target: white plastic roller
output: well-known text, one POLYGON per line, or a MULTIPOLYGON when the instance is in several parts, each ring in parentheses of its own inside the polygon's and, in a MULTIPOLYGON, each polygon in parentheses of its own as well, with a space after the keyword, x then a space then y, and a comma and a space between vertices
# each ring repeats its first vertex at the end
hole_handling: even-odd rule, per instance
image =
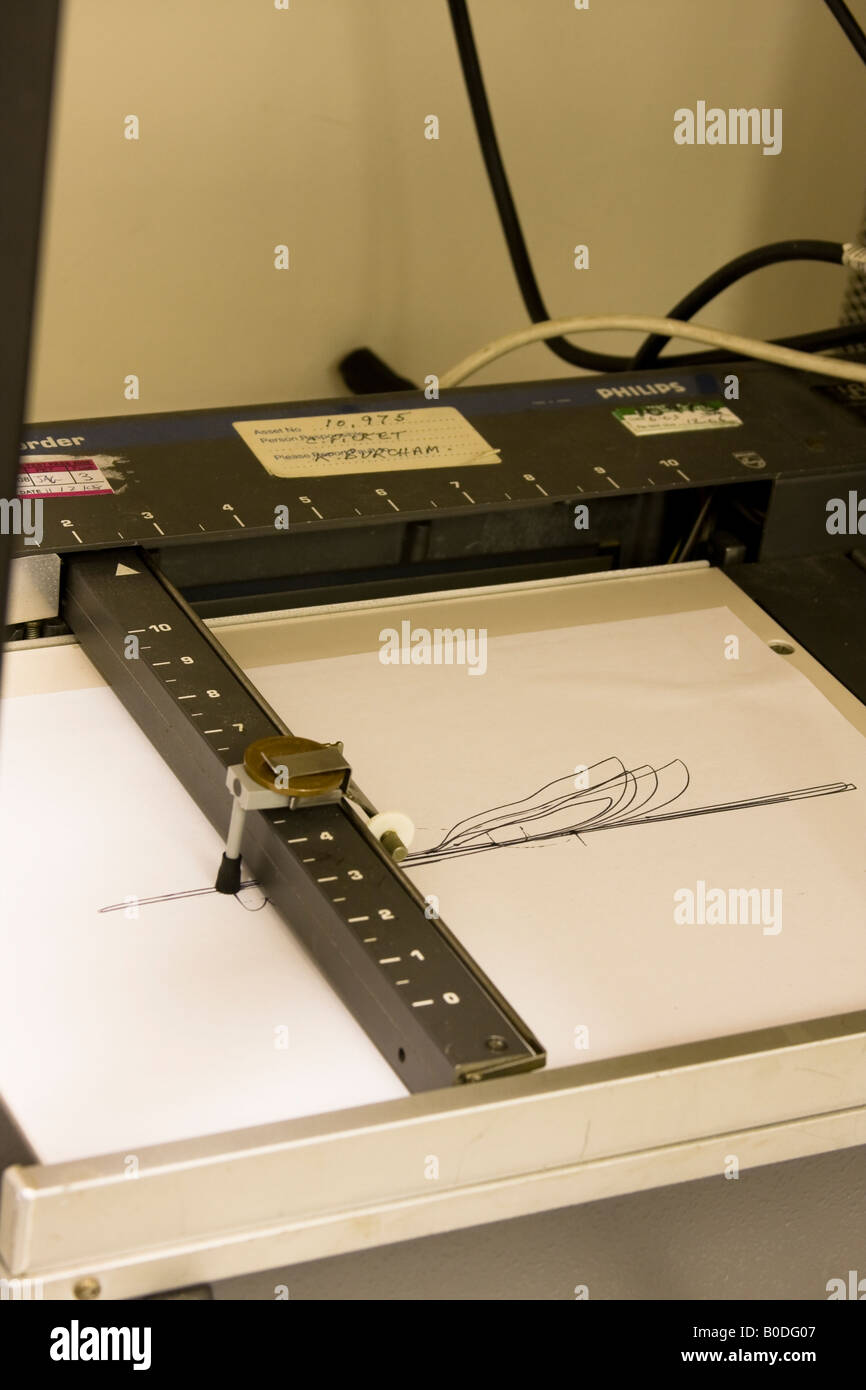
POLYGON ((400 852, 401 844, 407 851, 414 838, 415 826, 411 819, 402 812, 387 811, 377 813, 368 821, 370 830, 398 863, 406 854, 400 852))

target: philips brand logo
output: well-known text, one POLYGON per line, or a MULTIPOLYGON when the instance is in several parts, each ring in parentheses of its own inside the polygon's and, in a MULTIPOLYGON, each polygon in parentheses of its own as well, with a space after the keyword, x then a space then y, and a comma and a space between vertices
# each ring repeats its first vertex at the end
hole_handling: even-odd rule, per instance
POLYGON ((782 149, 782 108, 731 108, 727 110, 708 106, 705 101, 698 101, 694 112, 689 108, 679 108, 674 113, 674 142, 680 145, 763 145, 762 155, 778 155, 782 149))
POLYGON ((603 399, 616 398, 657 396, 662 396, 674 393, 686 393, 687 388, 683 383, 676 381, 658 382, 618 387, 595 388, 598 396, 603 399))

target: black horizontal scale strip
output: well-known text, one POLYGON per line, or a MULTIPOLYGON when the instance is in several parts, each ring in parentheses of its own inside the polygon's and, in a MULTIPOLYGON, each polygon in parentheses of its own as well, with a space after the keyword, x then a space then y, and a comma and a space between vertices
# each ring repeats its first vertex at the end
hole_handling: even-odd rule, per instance
MULTIPOLYGON (((737 393, 728 398, 728 369, 705 364, 686 370, 669 366, 639 372, 514 385, 455 387, 429 403, 419 391, 332 402, 283 402, 225 409, 26 425, 22 459, 74 457, 99 461, 111 490, 97 495, 54 496, 43 499, 41 545, 34 547, 24 535, 14 538, 17 553, 80 553, 90 549, 138 545, 158 551, 196 546, 204 570, 211 543, 240 550, 268 540, 277 548, 342 528, 359 535, 415 522, 518 513, 565 504, 769 479, 793 479, 862 468, 862 423, 827 394, 826 381, 748 361, 735 366, 737 393), (323 469, 322 476, 277 477, 268 472, 232 426, 236 420, 299 418, 329 410, 346 414, 455 407, 499 454, 500 463, 378 470, 344 474, 323 469), (615 413, 621 407, 724 402, 742 423, 731 427, 634 436, 615 413), (287 530, 275 529, 275 508, 287 509, 287 530)), ((229 580, 232 566, 221 562, 220 575, 229 580)))

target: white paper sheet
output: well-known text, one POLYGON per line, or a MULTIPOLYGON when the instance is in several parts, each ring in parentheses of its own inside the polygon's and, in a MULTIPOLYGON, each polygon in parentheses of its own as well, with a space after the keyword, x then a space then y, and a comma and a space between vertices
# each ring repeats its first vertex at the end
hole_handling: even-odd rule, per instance
MULTIPOLYGON (((125 900, 212 885, 222 849, 219 838, 110 690, 103 688, 4 700, 0 727, 0 838, 5 856, 0 935, 0 1090, 43 1162, 58 1161, 228 1130, 405 1095, 406 1090, 270 906, 255 912, 220 894, 138 906, 138 919, 99 909, 125 900)), ((252 889, 243 895, 253 908, 262 896, 252 889)), ((75 649, 57 649, 56 662, 75 649)))
POLYGON ((866 991, 866 741, 788 661, 761 642, 728 609, 720 609, 490 639, 484 676, 471 676, 467 667, 381 665, 377 652, 251 672, 267 699, 309 737, 344 739, 359 783, 383 809, 405 809, 419 827, 416 848, 433 845, 459 819, 525 796, 579 766, 617 755, 628 768, 684 760, 692 781, 677 806, 697 807, 839 782, 858 786, 844 793, 588 835, 504 848, 410 870, 421 891, 439 896, 443 918, 542 1039, 552 1067, 862 1008, 866 991), (677 925, 673 919, 675 891, 709 888, 782 890, 782 931, 765 935, 762 925, 677 925), (727 637, 739 638, 739 658, 725 659, 727 637))
MULTIPOLYGON (((266 698, 305 736, 344 740, 358 781, 383 809, 405 809, 420 827, 414 849, 432 847, 458 820, 523 797, 584 765, 617 755, 628 768, 684 760, 692 781, 676 805, 695 807, 840 782, 858 789, 778 804, 495 849, 410 870, 423 892, 439 896, 442 915, 546 1045, 552 1067, 861 1008, 866 972, 866 742, 812 686, 725 609, 491 639, 483 677, 463 666, 383 666, 376 652, 251 671, 266 698), (699 884, 726 889, 782 889, 781 931, 767 935, 760 924, 682 926, 674 921, 674 892, 699 884), (728 636, 740 639, 739 660, 723 657, 728 636)), ((268 906, 258 913, 214 895, 140 906, 138 920, 97 910, 120 901, 210 885, 221 852, 217 837, 108 689, 7 699, 0 724, 0 833, 7 855, 1 934, 0 1089, 45 1161, 78 1157, 386 1099, 405 1091, 268 906)), ((51 661, 82 661, 75 649, 57 649, 51 661)))

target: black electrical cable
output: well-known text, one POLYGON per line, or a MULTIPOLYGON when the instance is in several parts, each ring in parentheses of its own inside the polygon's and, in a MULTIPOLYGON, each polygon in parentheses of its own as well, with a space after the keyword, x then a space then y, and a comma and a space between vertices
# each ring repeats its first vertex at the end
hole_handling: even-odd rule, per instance
MULTIPOLYGON (((447 0, 470 105, 481 150, 515 276, 531 322, 537 323, 551 319, 536 279, 501 156, 472 31, 466 0, 447 0)), ((683 300, 669 316, 686 319, 728 286, 761 266, 791 260, 822 260, 841 264, 842 244, 807 240, 779 242, 747 252, 715 271, 683 300)), ((655 335, 649 337, 633 357, 594 352, 572 344, 562 337, 545 340, 547 347, 568 364, 594 372, 611 373, 633 369, 654 360, 667 340, 655 335)), ((862 341, 862 337, 836 338, 822 332, 775 340, 778 344, 812 350, 862 341)), ((688 364, 711 360, 724 361, 737 360, 734 354, 711 352, 679 354, 665 358, 665 364, 688 364)))
MULTIPOLYGON (((541 323, 553 317, 547 310, 535 276, 499 148, 468 12, 466 0, 447 0, 470 105, 488 177, 511 261, 524 304, 532 322, 541 323)), ((628 365, 628 359, 590 351, 571 344, 564 337, 546 339, 546 346, 558 357, 571 365, 598 372, 614 372, 628 365)))
POLYGON ((826 5, 838 22, 861 59, 866 63, 866 36, 843 0, 825 0, 826 5))
MULTIPOLYGON (((843 248, 841 243, 821 240, 788 240, 767 244, 740 255, 715 271, 692 290, 669 311, 665 317, 687 321, 727 288, 754 271, 769 265, 790 261, 815 261, 842 265, 843 248)), ((631 367, 637 369, 654 364, 664 346, 669 342, 671 338, 661 335, 649 335, 632 360, 631 367)))
POLYGON ((399 391, 416 389, 415 383, 397 373, 375 353, 367 347, 353 349, 339 361, 338 368, 343 382, 352 393, 357 395, 370 394, 386 394, 399 391))

